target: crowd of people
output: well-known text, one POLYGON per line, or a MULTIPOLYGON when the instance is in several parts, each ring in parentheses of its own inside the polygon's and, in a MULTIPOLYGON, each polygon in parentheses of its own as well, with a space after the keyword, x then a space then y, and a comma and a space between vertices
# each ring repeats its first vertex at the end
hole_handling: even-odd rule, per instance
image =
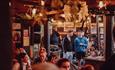
POLYGON ((86 54, 86 53, 88 46, 88 38, 84 35, 84 31, 82 30, 78 30, 77 33, 72 30, 69 30, 65 36, 61 39, 61 42, 58 41, 60 41, 60 40, 58 32, 54 29, 52 35, 54 36, 51 36, 51 44, 56 45, 58 46, 59 44, 60 42, 61 43, 61 49, 62 52, 61 53, 63 58, 66 58, 70 60, 70 62, 73 62, 74 59, 78 61, 78 64, 79 66, 84 64, 84 61, 83 61, 86 54), (56 43, 58 44, 53 44, 52 42, 56 43), (83 62, 80 62, 81 61, 83 62))
MULTIPOLYGON (((71 62, 69 59, 65 58, 61 58, 57 55, 54 53, 52 53, 50 59, 48 56, 47 58, 47 53, 45 48, 43 47, 41 47, 38 53, 38 57, 34 58, 36 59, 31 60, 23 48, 20 48, 18 53, 15 59, 13 59, 13 65, 12 70, 86 70, 83 68, 87 68, 87 67, 91 68, 94 66, 92 66, 88 65, 90 66, 85 65, 81 68, 79 69, 77 65, 71 62)), ((89 70, 95 70, 93 69, 86 69, 89 70)))
MULTIPOLYGON (((84 34, 84 31, 83 30, 79 30, 76 32, 75 32, 71 30, 69 30, 65 36, 61 39, 60 40, 60 36, 56 29, 53 29, 52 33, 51 34, 50 40, 51 48, 50 46, 50 51, 53 51, 49 53, 51 54, 49 55, 48 55, 46 48, 44 48, 43 44, 38 50, 37 56, 33 58, 29 57, 29 56, 23 47, 17 48, 16 52, 15 53, 16 56, 14 56, 13 62, 12 66, 13 64, 12 70, 94 70, 96 69, 92 66, 94 65, 87 64, 85 63, 85 59, 83 58, 87 55, 86 54, 88 51, 89 42, 88 37, 87 38, 84 34), (58 54, 54 51, 59 51, 57 50, 61 50, 58 54), (61 42, 61 46, 60 44, 61 42)), ((92 45, 95 46, 90 48, 97 48, 97 46, 94 42, 92 45)))

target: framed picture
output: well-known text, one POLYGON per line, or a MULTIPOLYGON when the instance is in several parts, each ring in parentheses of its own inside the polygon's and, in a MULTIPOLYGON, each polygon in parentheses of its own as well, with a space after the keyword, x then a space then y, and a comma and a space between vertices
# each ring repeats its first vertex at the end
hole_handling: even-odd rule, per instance
POLYGON ((98 19, 99 23, 102 23, 103 21, 103 16, 99 16, 98 19))
POLYGON ((12 29, 15 30, 21 29, 21 23, 13 23, 12 25, 12 29))
POLYGON ((14 31, 12 32, 13 40, 13 41, 17 41, 17 42, 21 41, 21 31, 14 31))
POLYGON ((29 38, 30 37, 23 37, 23 46, 29 46, 30 43, 29 38))
POLYGON ((23 32, 23 46, 29 46, 30 42, 29 35, 29 30, 27 29, 26 28, 23 32))
POLYGON ((96 23, 92 23, 94 24, 91 24, 91 34, 97 34, 97 27, 96 23))
POLYGON ((103 39, 104 38, 104 34, 100 34, 100 38, 103 39))
POLYGON ((99 33, 102 34, 104 34, 104 27, 100 27, 99 29, 99 33))
POLYGON ((23 33, 24 38, 25 37, 28 37, 29 35, 29 30, 27 29, 25 29, 23 33))

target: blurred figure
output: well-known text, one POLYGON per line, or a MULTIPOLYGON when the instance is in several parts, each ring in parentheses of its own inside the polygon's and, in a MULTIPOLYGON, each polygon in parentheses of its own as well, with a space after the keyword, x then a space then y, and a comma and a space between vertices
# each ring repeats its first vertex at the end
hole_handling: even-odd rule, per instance
POLYGON ((56 65, 61 69, 70 70, 70 61, 68 59, 62 58, 64 59, 59 59, 61 60, 57 61, 56 65))
POLYGON ((32 66, 32 70, 59 70, 59 68, 53 64, 51 63, 39 63, 41 64, 37 64, 32 66))
POLYGON ((51 33, 50 40, 50 44, 55 45, 57 45, 58 47, 59 41, 59 36, 60 36, 58 32, 56 27, 54 28, 53 28, 51 33))
POLYGON ((73 34, 73 31, 71 30, 69 30, 67 34, 63 39, 62 43, 63 51, 63 58, 67 58, 68 59, 72 62, 73 57, 73 53, 74 49, 72 43, 72 38, 71 38, 73 34))
POLYGON ((74 47, 74 41, 78 35, 78 32, 74 31, 73 30, 73 35, 71 36, 72 40, 72 44, 74 47))
POLYGON ((58 61, 59 57, 58 54, 54 53, 51 54, 50 62, 54 64, 58 61))
POLYGON ((59 51, 60 38, 60 36, 57 30, 57 27, 54 26, 52 30, 49 32, 51 32, 50 35, 51 33, 50 38, 50 50, 51 52, 58 51, 59 51))
POLYGON ((79 70, 95 70, 93 65, 88 64, 86 65, 79 70))
MULTIPOLYGON (((74 47, 74 42, 78 34, 78 32, 74 31, 73 30, 73 34, 71 38, 72 40, 72 46, 74 47)), ((73 58, 76 62, 76 59, 75 52, 73 54, 73 58)), ((74 49, 72 50, 74 51, 76 50, 74 49)))
POLYGON ((45 48, 43 47, 41 47, 38 53, 38 57, 37 58, 36 57, 34 61, 35 65, 37 63, 46 63, 47 57, 47 53, 45 48))
POLYGON ((59 68, 61 70, 78 70, 77 66, 76 66, 69 61, 68 59, 64 58, 60 59, 59 59, 56 64, 59 68))
POLYGON ((17 56, 15 60, 15 63, 13 65, 12 70, 31 70, 30 65, 28 65, 28 55, 27 57, 26 53, 21 53, 18 55, 17 56))
POLYGON ((86 52, 88 45, 88 40, 84 35, 84 31, 80 30, 78 32, 78 37, 75 39, 74 43, 74 47, 76 55, 76 59, 78 60, 78 65, 79 67, 85 64, 84 58, 86 54, 86 52))
POLYGON ((28 59, 28 64, 31 68, 31 60, 24 48, 19 48, 19 53, 26 53, 26 55, 28 59))
POLYGON ((20 64, 19 62, 21 62, 21 60, 15 59, 13 59, 13 63, 12 70, 20 70, 21 65, 20 64))

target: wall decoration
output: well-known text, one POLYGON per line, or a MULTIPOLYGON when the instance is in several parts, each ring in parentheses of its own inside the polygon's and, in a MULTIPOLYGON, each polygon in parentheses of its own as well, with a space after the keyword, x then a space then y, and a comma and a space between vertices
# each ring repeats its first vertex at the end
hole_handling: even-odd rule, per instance
POLYGON ((27 29, 26 28, 23 32, 23 46, 29 46, 30 42, 29 35, 29 30, 27 29))

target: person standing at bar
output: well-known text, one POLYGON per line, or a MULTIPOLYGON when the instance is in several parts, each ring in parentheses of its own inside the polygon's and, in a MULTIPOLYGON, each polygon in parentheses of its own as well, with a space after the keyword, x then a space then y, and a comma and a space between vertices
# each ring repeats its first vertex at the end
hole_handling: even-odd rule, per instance
POLYGON ((84 64, 84 59, 86 52, 88 44, 88 40, 84 35, 84 31, 80 30, 78 32, 78 36, 75 40, 74 42, 74 46, 76 57, 78 61, 78 66, 80 66, 84 64))
POLYGON ((69 30, 67 34, 63 39, 62 45, 63 49, 63 58, 67 58, 68 59, 72 62, 73 56, 73 51, 72 38, 71 38, 73 34, 73 31, 71 30, 69 30))
POLYGON ((60 36, 58 32, 56 27, 52 29, 51 38, 50 42, 52 43, 50 44, 57 45, 58 47, 59 41, 59 36, 60 36))

